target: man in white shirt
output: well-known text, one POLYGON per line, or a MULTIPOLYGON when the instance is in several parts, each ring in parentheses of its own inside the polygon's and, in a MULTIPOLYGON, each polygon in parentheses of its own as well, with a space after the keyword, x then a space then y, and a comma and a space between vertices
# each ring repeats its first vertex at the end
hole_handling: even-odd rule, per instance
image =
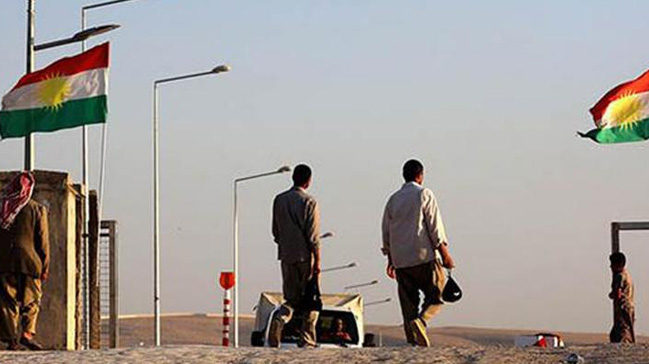
POLYGON ((382 226, 383 245, 382 252, 388 257, 387 275, 397 280, 400 305, 404 322, 404 329, 408 343, 418 346, 430 346, 426 331, 426 322, 442 309, 441 291, 444 279, 443 272, 436 258, 436 251, 441 256, 443 266, 449 269, 454 268, 454 262, 448 250, 446 234, 436 199, 432 191, 421 186, 424 178, 422 163, 414 159, 406 162, 403 167, 404 185, 389 198, 384 211, 382 226), (424 293, 424 301, 420 312, 420 291, 424 293))

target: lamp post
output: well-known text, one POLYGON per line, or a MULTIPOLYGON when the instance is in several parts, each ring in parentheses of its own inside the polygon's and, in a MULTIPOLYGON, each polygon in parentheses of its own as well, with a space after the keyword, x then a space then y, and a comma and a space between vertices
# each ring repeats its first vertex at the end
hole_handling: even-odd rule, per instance
MULTIPOLYGON (((88 287, 89 277, 89 271, 88 267, 89 257, 88 243, 89 219, 90 208, 89 203, 89 181, 88 128, 85 124, 81 126, 82 140, 82 189, 84 214, 83 237, 83 313, 83 326, 84 330, 83 339, 83 346, 85 350, 89 348, 90 317, 89 306, 89 291, 88 287)), ((81 31, 74 36, 81 38, 81 51, 84 52, 86 47, 85 41, 88 37, 83 35, 90 33, 100 34, 114 29, 119 26, 112 25, 95 27, 86 29, 86 11, 132 0, 116 0, 102 2, 84 6, 81 9, 81 31)), ((102 159, 100 177, 98 201, 98 221, 101 222, 102 215, 103 189, 103 178, 105 165, 104 161, 106 144, 106 127, 107 123, 103 123, 102 128, 102 159)))
MULTIPOLYGON (((119 25, 113 24, 99 26, 88 29, 83 29, 70 37, 40 44, 34 44, 35 12, 35 0, 28 0, 27 50, 27 65, 26 70, 28 74, 34 71, 34 56, 35 52, 78 42, 83 42, 89 38, 98 35, 111 31, 120 27, 119 25)), ((87 205, 87 184, 85 178, 82 187, 82 194, 84 197, 84 208, 85 214, 82 237, 83 241, 82 248, 82 254, 83 258, 82 267, 82 279, 83 313, 82 318, 84 331, 83 340, 83 347, 87 349, 89 342, 89 337, 88 292, 87 288, 88 272, 86 268, 88 260, 87 241, 87 225, 89 209, 87 205)), ((34 170, 34 141, 33 134, 30 133, 25 139, 24 148, 24 170, 34 170)))
POLYGON ((380 282, 377 280, 372 280, 372 281, 364 283, 357 284, 344 287, 345 292, 347 290, 362 288, 378 284, 380 282))
POLYGON ((276 170, 259 174, 238 178, 234 180, 234 186, 233 231, 233 270, 237 283, 234 287, 234 346, 236 349, 239 345, 239 304, 238 297, 241 280, 238 273, 238 265, 239 255, 238 251, 239 247, 238 226, 238 183, 250 180, 278 174, 282 174, 291 171, 291 167, 287 166, 282 166, 276 170))
MULTIPOLYGON (((102 213, 105 172, 106 151, 107 145, 107 124, 103 122, 102 127, 101 163, 98 193, 98 200, 99 220, 101 220, 102 213)), ((136 0, 112 0, 86 5, 81 8, 81 30, 86 32, 86 12, 90 10, 111 6, 121 3, 130 2, 136 0)), ((88 185, 88 142, 87 129, 86 125, 82 125, 82 164, 83 184, 88 185)), ((85 51, 85 40, 81 44, 81 48, 82 52, 85 51)))
MULTIPOLYGON (((27 14, 26 69, 26 73, 31 73, 34 69, 34 55, 35 51, 39 51, 77 42, 81 42, 93 36, 105 33, 119 27, 119 25, 108 25, 96 27, 83 31, 77 33, 71 37, 41 44, 35 45, 34 40, 35 18, 35 0, 27 0, 27 14)), ((30 171, 34 169, 34 143, 33 134, 31 133, 25 137, 24 148, 24 169, 30 171)))
POLYGON ((356 262, 352 262, 345 265, 340 266, 336 266, 327 268, 321 270, 322 273, 334 271, 347 269, 356 267, 357 265, 357 263, 356 262))
POLYGON ((154 160, 153 173, 154 195, 154 229, 153 233, 154 263, 154 338, 155 346, 160 346, 160 265, 160 223, 160 211, 159 204, 160 200, 159 189, 159 129, 158 111, 159 109, 158 100, 158 86, 161 84, 193 78, 221 73, 230 71, 229 65, 220 65, 208 71, 167 78, 154 81, 153 94, 153 156, 154 160))

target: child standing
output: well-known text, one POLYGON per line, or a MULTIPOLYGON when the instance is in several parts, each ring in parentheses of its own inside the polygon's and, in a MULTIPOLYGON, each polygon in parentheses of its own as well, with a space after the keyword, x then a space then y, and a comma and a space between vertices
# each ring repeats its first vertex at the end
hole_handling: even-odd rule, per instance
POLYGON ((608 297, 613 300, 614 310, 614 322, 610 334, 610 342, 615 343, 635 343, 634 326, 635 317, 634 302, 634 290, 632 280, 630 275, 626 268, 626 258, 624 254, 620 252, 614 252, 609 257, 611 270, 613 275, 612 279, 611 290, 608 297))

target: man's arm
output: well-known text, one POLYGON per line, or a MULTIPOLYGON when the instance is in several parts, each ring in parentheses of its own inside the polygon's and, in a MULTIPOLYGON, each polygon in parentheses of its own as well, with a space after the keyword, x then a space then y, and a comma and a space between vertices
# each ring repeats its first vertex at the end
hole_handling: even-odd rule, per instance
POLYGON ((49 232, 48 215, 47 207, 39 206, 36 216, 35 235, 34 239, 36 250, 41 260, 42 264, 41 280, 45 281, 49 278, 50 254, 49 232))
POLYGON ((612 284, 612 289, 610 293, 609 294, 609 298, 618 301, 622 298, 622 275, 618 273, 615 273, 613 277, 612 284))
POLYGON ((277 220, 278 212, 278 204, 277 197, 276 197, 273 202, 272 215, 272 232, 274 240, 275 243, 278 244, 279 230, 279 225, 277 220))
POLYGON ((383 215, 382 222, 382 247, 381 249, 382 253, 390 258, 390 218, 388 209, 388 205, 386 205, 383 215))
POLYGON ((313 255, 312 275, 318 275, 321 270, 320 261, 321 263, 320 254, 320 242, 319 223, 320 221, 318 203, 314 200, 307 201, 306 237, 307 237, 309 246, 313 255))
POLYGON ((449 252, 448 247, 446 243, 442 243, 438 248, 439 251, 442 258, 442 262, 444 267, 449 269, 453 269, 455 266, 454 260, 453 259, 449 252))
POLYGON ((438 249, 440 253, 444 267, 451 269, 455 267, 454 261, 448 249, 448 242, 440 210, 435 197, 431 191, 426 189, 423 193, 425 194, 423 204, 424 220, 430 240, 434 249, 438 249))
POLYGON ((320 247, 318 246, 314 248, 313 253, 313 258, 312 275, 314 276, 318 276, 321 272, 321 264, 320 247))
POLYGON ((388 206, 387 203, 384 212, 382 222, 382 246, 381 251, 387 258, 386 274, 393 279, 395 278, 395 269, 392 260, 390 249, 390 219, 388 206))

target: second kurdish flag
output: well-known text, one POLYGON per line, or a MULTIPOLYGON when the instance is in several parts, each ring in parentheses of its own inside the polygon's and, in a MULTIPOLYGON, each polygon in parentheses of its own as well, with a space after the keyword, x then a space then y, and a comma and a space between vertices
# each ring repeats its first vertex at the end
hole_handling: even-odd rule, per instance
POLYGON ((635 79, 621 84, 612 89, 603 96, 590 110, 597 128, 585 133, 579 133, 580 136, 589 138, 599 143, 618 143, 640 141, 649 139, 649 71, 647 71, 635 79))
POLYGON ((48 132, 90 124, 106 122, 109 54, 109 43, 104 43, 76 56, 61 59, 40 70, 25 75, 18 82, 3 98, 0 113, 0 138, 23 137, 34 132, 48 132))

